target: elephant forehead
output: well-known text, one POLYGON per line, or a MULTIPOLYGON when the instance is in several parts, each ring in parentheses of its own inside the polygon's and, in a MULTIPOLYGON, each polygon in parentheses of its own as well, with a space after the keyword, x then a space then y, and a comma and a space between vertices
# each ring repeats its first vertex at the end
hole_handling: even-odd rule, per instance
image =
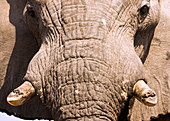
MULTIPOLYGON (((51 5, 60 6, 61 4, 62 8, 64 6, 68 6, 75 5, 73 6, 80 5, 89 6, 94 7, 92 6, 97 6, 97 8, 98 8, 102 7, 98 4, 96 3, 102 3, 102 5, 109 5, 110 8, 114 8, 115 11, 118 12, 121 10, 123 9, 121 8, 125 8, 130 5, 130 6, 135 5, 136 5, 140 6, 142 2, 142 0, 137 0, 139 1, 133 0, 128 1, 130 0, 59 0, 61 1, 57 0, 28 0, 28 1, 36 4, 38 3, 40 5, 46 5, 44 6, 48 5, 46 6, 50 5, 51 7, 51 5)), ((148 1, 150 0, 145 0, 148 1)))
POLYGON ((86 1, 71 0, 63 1, 58 2, 60 1, 49 0, 41 9, 42 11, 40 15, 40 19, 38 19, 44 23, 40 25, 44 25, 46 27, 53 27, 62 34, 64 39, 87 38, 93 37, 97 39, 100 35, 100 39, 104 39, 106 34, 112 30, 116 30, 119 28, 130 24, 132 18, 128 15, 132 13, 127 11, 132 8, 130 2, 127 2, 130 4, 124 4, 123 5, 121 1, 90 1, 86 0, 86 1))
MULTIPOLYGON (((103 0, 63 0, 59 1, 55 0, 49 0, 45 2, 45 5, 44 2, 38 2, 43 6, 40 6, 45 8, 41 10, 43 10, 48 9, 50 13, 51 14, 55 14, 57 11, 58 13, 64 15, 60 12, 65 11, 70 12, 67 14, 71 14, 83 13, 85 14, 90 13, 95 13, 97 15, 101 13, 102 12, 106 11, 107 13, 105 13, 107 17, 108 15, 106 14, 112 14, 110 15, 116 17, 121 11, 124 12, 125 12, 124 8, 125 9, 129 6, 135 5, 135 3, 130 2, 132 1, 124 0, 125 1, 113 0, 111 1, 107 0, 101 1, 103 0)), ((90 17, 97 17, 94 15, 90 17)), ((35 3, 37 2, 32 2, 35 3)), ((66 12, 65 14, 67 15, 66 12)))

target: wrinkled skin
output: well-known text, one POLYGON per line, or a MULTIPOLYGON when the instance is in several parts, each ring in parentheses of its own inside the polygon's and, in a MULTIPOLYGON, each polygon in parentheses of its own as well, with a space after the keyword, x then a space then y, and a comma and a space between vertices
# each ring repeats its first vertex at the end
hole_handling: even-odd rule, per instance
POLYGON ((146 80, 144 69, 142 62, 146 58, 148 51, 149 43, 142 42, 144 45, 142 51, 137 52, 139 56, 135 53, 134 46, 138 49, 138 35, 141 30, 149 30, 149 36, 151 41, 154 30, 159 20, 158 1, 151 2, 145 1, 82 1, 61 1, 61 3, 57 1, 41 1, 29 0, 26 6, 25 15, 25 21, 28 27, 37 39, 40 44, 40 48, 29 64, 24 80, 29 81, 35 88, 43 103, 52 110, 52 115, 55 120, 117 120, 128 98, 133 95, 133 87, 136 82, 141 79, 146 80), (150 8, 157 4, 154 9, 150 8))
MULTIPOLYGON (((105 119, 116 120, 126 102, 128 97, 132 96, 132 90, 135 83, 141 79, 145 79, 144 68, 141 59, 143 63, 148 53, 149 43, 142 42, 144 46, 141 51, 137 51, 139 58, 134 50, 134 44, 137 49, 138 38, 140 31, 149 29, 151 33, 148 34, 149 41, 151 41, 153 33, 158 21, 159 16, 159 12, 156 8, 158 7, 158 3, 153 5, 156 5, 154 9, 149 8, 151 14, 145 13, 143 15, 141 11, 144 7, 142 0, 138 2, 131 1, 133 6, 130 6, 130 2, 124 1, 121 3, 117 2, 113 2, 114 9, 109 11, 113 14, 107 16, 101 12, 104 5, 108 6, 110 3, 99 4, 101 2, 94 2, 94 6, 97 4, 101 5, 95 12, 88 9, 89 5, 91 8, 92 3, 87 3, 86 5, 87 9, 82 9, 84 16, 79 15, 79 9, 75 9, 75 13, 77 13, 77 18, 73 15, 72 19, 67 18, 67 14, 69 14, 68 9, 64 4, 68 4, 63 1, 61 14, 59 5, 56 9, 53 5, 32 1, 28 5, 34 6, 26 10, 25 21, 28 27, 33 33, 40 44, 40 49, 36 55, 34 56, 29 65, 24 80, 30 81, 36 89, 38 94, 42 100, 52 111, 54 119, 58 120, 73 119, 82 120, 87 118, 86 116, 93 120, 105 119), (54 8, 59 11, 59 13, 53 14, 54 8), (120 12, 117 7, 123 5, 120 12), (86 14, 87 16, 87 20, 83 19, 86 14), (125 9, 129 6, 128 13, 125 9), (73 21, 79 21, 72 24, 73 21), (80 111, 80 105, 81 106, 82 111, 80 111), (54 7, 50 9, 51 5, 54 7), (87 107, 89 112, 87 112, 87 107)), ((80 5, 85 3, 76 3, 80 5)), ((149 5, 153 7, 152 4, 149 5)))

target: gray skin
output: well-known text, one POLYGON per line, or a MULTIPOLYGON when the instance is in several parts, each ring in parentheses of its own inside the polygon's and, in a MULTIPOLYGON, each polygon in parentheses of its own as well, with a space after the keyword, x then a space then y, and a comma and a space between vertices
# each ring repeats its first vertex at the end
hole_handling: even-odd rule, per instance
MULTIPOLYGON (((144 29, 153 29, 157 26, 159 12, 156 9, 152 14, 148 14, 152 3, 145 1, 124 1, 120 2, 116 1, 111 3, 107 1, 72 2, 68 1, 66 2, 48 1, 49 3, 45 1, 41 2, 37 1, 29 1, 25 15, 25 21, 28 27, 40 43, 40 49, 36 55, 34 56, 29 65, 24 80, 31 82, 35 88, 43 103, 47 105, 52 111, 53 118, 56 120, 102 120, 116 120, 127 100, 125 96, 120 94, 127 94, 128 97, 132 96, 133 85, 140 79, 145 79, 144 68, 140 59, 134 50, 135 38, 136 33, 144 29)), ((146 58, 149 45, 148 43, 140 54, 141 59, 146 58)), ((158 1, 153 1, 158 4, 158 1)))
MULTIPOLYGON (((142 62, 134 49, 134 37, 136 33, 142 29, 155 27, 158 21, 159 12, 155 10, 151 15, 148 14, 152 3, 149 1, 92 1, 85 0, 81 1, 46 1, 30 0, 26 6, 25 15, 25 21, 28 27, 40 43, 40 48, 29 64, 24 80, 32 83, 41 99, 44 104, 51 109, 53 119, 57 121, 64 120, 110 120, 117 121, 121 111, 124 107, 128 97, 132 96, 133 87, 136 82, 141 79, 146 79, 142 62)), ((141 56, 145 57, 145 53, 140 55, 141 56)), ((158 0, 153 2, 158 4, 158 0)))
POLYGON ((134 49, 139 40, 135 40, 134 36, 138 36, 138 32, 144 29, 152 29, 150 35, 151 37, 159 19, 159 12, 157 8, 151 9, 152 5, 158 5, 158 1, 137 0, 127 1, 93 1, 89 0, 75 1, 63 1, 49 0, 47 1, 29 0, 26 6, 25 15, 25 22, 40 44, 40 48, 29 64, 24 80, 32 83, 36 90, 37 95, 39 95, 43 103, 51 110, 53 119, 57 121, 68 120, 111 120, 116 121, 121 113, 121 109, 125 106, 127 99, 133 95, 133 87, 136 82, 141 79, 146 80, 144 67, 141 60, 145 60, 149 46, 149 42, 147 43, 138 56, 134 49), (152 10, 151 14, 149 14, 149 10, 152 10))

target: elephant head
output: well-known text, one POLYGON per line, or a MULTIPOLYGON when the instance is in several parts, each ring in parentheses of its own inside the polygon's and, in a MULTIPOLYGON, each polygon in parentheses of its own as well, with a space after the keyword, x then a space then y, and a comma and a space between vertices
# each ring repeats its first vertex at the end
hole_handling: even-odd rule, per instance
POLYGON ((157 100, 155 92, 146 85, 147 77, 145 77, 145 70, 142 62, 144 62, 147 56, 155 28, 159 20, 159 0, 65 0, 28 0, 24 14, 25 23, 38 41, 40 48, 30 62, 26 74, 24 78, 25 82, 8 95, 7 101, 12 105, 16 106, 21 105, 35 95, 39 95, 41 100, 51 111, 54 120, 111 120, 116 121, 121 113, 121 109, 125 107, 126 103, 132 99, 132 104, 135 96, 138 100, 147 105, 152 106, 156 104, 157 100))

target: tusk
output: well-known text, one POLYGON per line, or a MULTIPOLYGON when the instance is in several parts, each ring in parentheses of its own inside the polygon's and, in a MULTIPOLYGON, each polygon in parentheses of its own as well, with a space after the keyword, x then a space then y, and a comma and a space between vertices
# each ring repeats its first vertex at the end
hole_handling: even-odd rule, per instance
POLYGON ((157 97, 155 92, 151 89, 150 88, 143 80, 139 80, 134 86, 133 88, 133 92, 136 98, 141 102, 148 106, 153 106, 157 104, 157 97))
POLYGON ((22 84, 22 85, 15 89, 9 94, 7 98, 7 102, 11 105, 15 106, 19 106, 23 104, 29 100, 31 99, 31 97, 35 95, 35 89, 30 82, 26 81, 22 84))

